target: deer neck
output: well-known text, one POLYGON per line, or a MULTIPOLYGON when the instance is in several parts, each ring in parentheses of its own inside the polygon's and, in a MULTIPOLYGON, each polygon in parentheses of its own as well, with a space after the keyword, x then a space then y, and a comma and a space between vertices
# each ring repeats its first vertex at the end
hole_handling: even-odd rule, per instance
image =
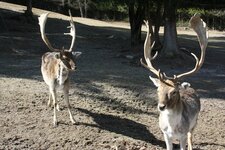
POLYGON ((64 84, 64 83, 67 79, 69 74, 69 70, 67 69, 63 63, 64 62, 59 62, 58 68, 57 79, 57 80, 59 84, 60 85, 64 84))
POLYGON ((172 100, 172 102, 168 104, 167 109, 169 113, 170 111, 170 114, 180 114, 181 111, 182 113, 183 108, 183 106, 182 102, 180 98, 180 95, 177 95, 179 96, 175 98, 177 99, 172 100))

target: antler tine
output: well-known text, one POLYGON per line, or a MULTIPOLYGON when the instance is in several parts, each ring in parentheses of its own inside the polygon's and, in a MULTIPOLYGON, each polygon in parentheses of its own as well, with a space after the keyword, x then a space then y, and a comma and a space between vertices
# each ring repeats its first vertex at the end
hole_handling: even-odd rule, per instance
POLYGON ((51 51, 60 51, 58 49, 54 49, 51 45, 46 35, 45 34, 45 26, 47 19, 47 18, 49 14, 50 13, 46 13, 39 16, 41 17, 38 17, 39 23, 40 28, 41 36, 43 40, 47 46, 51 51))
POLYGON ((71 12, 69 9, 70 21, 70 26, 69 26, 66 28, 70 28, 70 33, 64 33, 64 35, 68 35, 72 36, 72 39, 71 44, 69 50, 71 52, 73 48, 75 41, 76 35, 75 24, 74 26, 73 18, 71 14, 71 12))
POLYGON ((144 21, 147 28, 147 33, 144 45, 144 57, 147 64, 147 65, 144 63, 142 59, 140 60, 142 65, 146 68, 150 70, 152 72, 159 77, 159 73, 160 71, 155 69, 152 65, 151 60, 152 60, 156 57, 158 53, 156 53, 153 57, 152 59, 151 55, 152 49, 154 45, 154 42, 151 47, 151 34, 149 32, 149 28, 148 21, 144 21))
POLYGON ((203 64, 205 57, 205 53, 208 42, 208 34, 206 28, 206 23, 201 19, 199 14, 195 14, 190 20, 190 24, 193 29, 197 34, 197 35, 201 50, 201 54, 200 61, 195 54, 191 53, 191 55, 195 58, 196 62, 195 68, 190 71, 179 75, 178 74, 177 78, 180 78, 191 74, 196 72, 200 69, 203 64))

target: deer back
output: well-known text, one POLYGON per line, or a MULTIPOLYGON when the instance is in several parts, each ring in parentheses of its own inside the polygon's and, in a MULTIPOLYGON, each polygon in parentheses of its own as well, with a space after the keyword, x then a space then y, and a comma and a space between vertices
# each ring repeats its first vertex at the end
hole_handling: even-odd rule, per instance
POLYGON ((196 115, 197 114, 198 114, 201 108, 200 102, 200 98, 194 89, 190 87, 184 88, 182 87, 180 90, 180 98, 182 105, 183 108, 182 115, 184 118, 184 119, 189 121, 190 122, 196 115))
POLYGON ((56 52, 49 52, 45 53, 42 57, 42 61, 41 68, 42 74, 44 79, 47 84, 53 82, 54 82, 55 79, 57 79, 58 74, 60 70, 60 65, 59 67, 60 62, 61 61, 54 56, 58 53, 56 52))

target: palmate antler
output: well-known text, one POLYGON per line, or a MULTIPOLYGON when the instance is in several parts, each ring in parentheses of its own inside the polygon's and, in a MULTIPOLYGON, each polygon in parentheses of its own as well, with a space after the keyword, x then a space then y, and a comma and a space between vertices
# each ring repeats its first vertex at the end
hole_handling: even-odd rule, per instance
POLYGON ((160 69, 158 70, 155 69, 152 64, 151 61, 152 60, 156 57, 157 53, 156 54, 154 57, 151 57, 152 46, 149 44, 151 43, 149 30, 148 26, 148 22, 145 21, 145 22, 147 29, 147 33, 144 46, 144 57, 147 64, 146 64, 141 60, 141 64, 152 72, 161 80, 167 79, 172 80, 176 80, 183 77, 190 75, 193 73, 197 72, 201 67, 203 64, 205 56, 205 53, 208 41, 208 34, 206 30, 206 23, 202 20, 198 14, 195 14, 190 20, 191 27, 192 27, 197 34, 198 39, 201 49, 201 56, 199 61, 198 57, 193 53, 190 54, 195 58, 196 62, 195 66, 192 70, 178 75, 174 75, 174 77, 173 78, 166 76, 166 74, 160 72, 160 69))
POLYGON ((38 16, 39 24, 40 28, 41 36, 43 40, 47 46, 51 51, 60 51, 58 49, 54 49, 50 43, 46 35, 45 34, 45 26, 47 19, 47 18, 49 14, 50 13, 44 13, 46 14, 42 14, 39 18, 38 16))
POLYGON ((206 23, 201 19, 199 14, 195 14, 192 18, 191 16, 190 22, 189 20, 191 26, 193 29, 197 34, 197 35, 201 50, 201 54, 199 62, 197 56, 195 54, 191 53, 194 58, 196 59, 196 63, 195 68, 188 72, 178 75, 177 76, 178 79, 186 76, 196 72, 200 69, 203 64, 205 57, 205 53, 208 42, 208 35, 206 27, 206 23))
MULTIPOLYGON (((61 51, 61 50, 53 48, 48 39, 46 35, 45 34, 45 26, 49 13, 44 13, 46 14, 43 14, 38 18, 40 27, 41 36, 43 40, 47 46, 51 51, 57 51, 57 52, 61 51)), ((67 28, 70 28, 70 33, 64 33, 64 35, 68 35, 72 36, 72 39, 70 47, 68 51, 71 52, 73 48, 75 41, 76 32, 75 27, 72 16, 70 11, 69 10, 70 20, 70 26, 67 28)))

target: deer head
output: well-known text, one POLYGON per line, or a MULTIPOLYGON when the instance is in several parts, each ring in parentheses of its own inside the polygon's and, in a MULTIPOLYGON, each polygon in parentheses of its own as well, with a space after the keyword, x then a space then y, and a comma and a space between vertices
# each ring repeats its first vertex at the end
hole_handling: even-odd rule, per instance
POLYGON ((76 32, 75 27, 72 16, 70 11, 69 10, 70 20, 70 26, 67 28, 70 28, 70 33, 64 33, 64 35, 68 35, 72 36, 72 39, 71 44, 69 49, 57 49, 53 48, 48 39, 45 33, 45 26, 49 13, 42 14, 39 18, 38 17, 40 27, 41 35, 42 38, 45 43, 50 50, 58 53, 55 53, 55 58, 61 60, 61 61, 65 68, 67 68, 69 70, 74 70, 76 69, 75 60, 78 56, 82 54, 81 52, 75 52, 71 51, 73 50, 74 42, 75 44, 76 32))
POLYGON ((190 75, 198 71, 201 67, 204 61, 206 48, 207 46, 208 41, 208 37, 206 29, 206 25, 204 21, 202 20, 198 14, 195 14, 190 20, 190 24, 191 26, 197 34, 197 35, 201 50, 201 52, 200 61, 198 58, 195 54, 191 53, 190 54, 194 57, 195 61, 196 61, 195 66, 192 70, 186 72, 178 75, 174 75, 173 77, 169 77, 165 74, 167 73, 161 72, 159 68, 158 70, 154 68, 151 62, 157 55, 157 53, 152 58, 151 53, 153 45, 151 47, 151 40, 149 31, 148 22, 144 21, 147 27, 147 33, 144 45, 144 56, 146 63, 146 64, 141 60, 143 59, 140 60, 142 65, 153 73, 158 77, 156 78, 150 77, 151 80, 158 89, 157 88, 158 94, 158 101, 159 99, 158 106, 159 110, 162 111, 166 108, 172 108, 176 102, 180 100, 180 94, 179 89, 180 91, 180 86, 183 86, 177 81, 182 78, 190 75))

